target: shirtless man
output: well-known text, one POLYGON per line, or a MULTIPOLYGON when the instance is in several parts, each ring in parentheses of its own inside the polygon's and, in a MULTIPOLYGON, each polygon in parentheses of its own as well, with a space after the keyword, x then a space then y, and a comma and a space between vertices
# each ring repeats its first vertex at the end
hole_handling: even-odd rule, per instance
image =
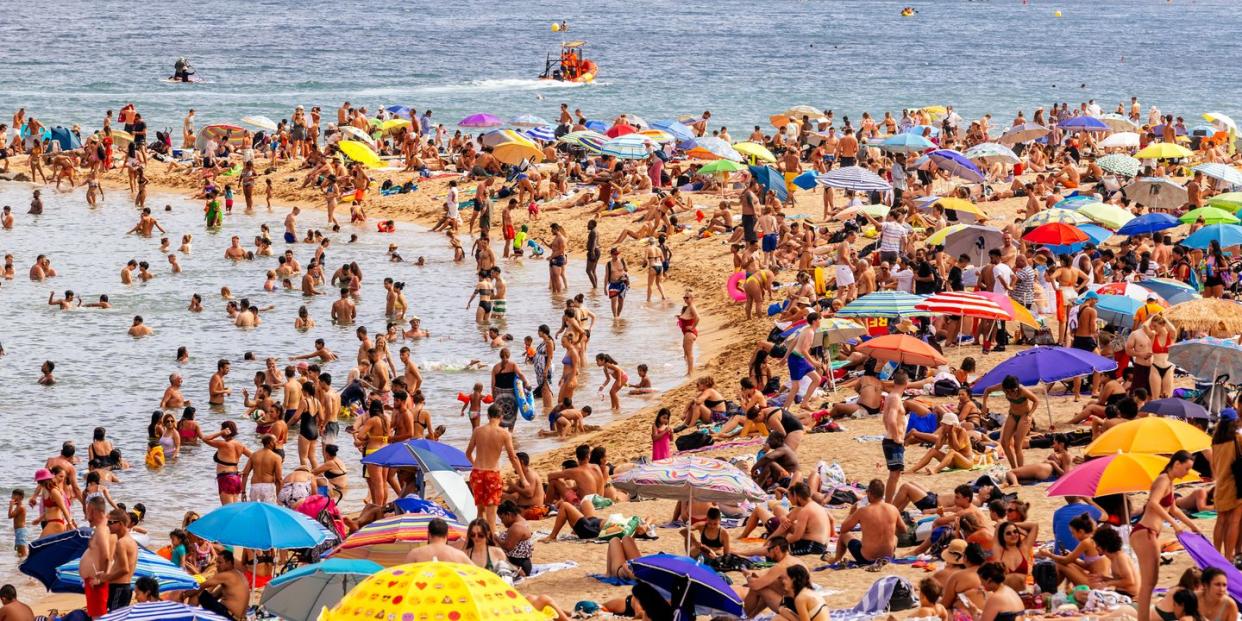
POLYGON ((805 377, 807 385, 802 395, 801 410, 811 410, 810 398, 812 393, 819 385, 821 378, 819 370, 823 367, 810 352, 811 344, 818 329, 820 318, 819 313, 811 312, 806 317, 806 326, 798 332, 793 342, 789 347, 789 352, 786 360, 790 373, 790 388, 787 404, 792 404, 797 396, 802 381, 805 377))
POLYGON ((810 487, 804 482, 798 482, 789 488, 789 496, 793 507, 772 536, 784 536, 790 543, 790 554, 797 556, 825 554, 832 532, 832 521, 825 508, 812 500, 810 487))
POLYGON ((841 524, 838 543, 832 563, 839 563, 847 551, 852 555, 854 561, 861 565, 872 565, 879 561, 890 559, 894 556, 897 546, 897 535, 906 531, 906 526, 896 508, 883 499, 886 489, 884 482, 874 478, 867 486, 867 506, 854 510, 841 524), (855 526, 861 526, 861 535, 856 535, 852 532, 855 526))
POLYGON ((322 419, 323 425, 320 431, 321 438, 324 445, 335 444, 339 433, 339 425, 338 421, 341 408, 341 395, 331 387, 332 377, 329 373, 320 373, 318 380, 319 384, 317 394, 322 406, 323 415, 322 419))
POLYGON ((107 613, 108 591, 106 584, 96 584, 95 580, 106 572, 113 554, 115 539, 106 525, 108 514, 107 504, 103 496, 99 494, 86 503, 85 511, 86 517, 93 530, 86 552, 82 556, 80 562, 80 574, 83 578, 88 614, 93 618, 97 618, 107 613))
POLYGON ((545 490, 542 479, 538 473, 529 465, 529 455, 524 452, 518 452, 517 456, 523 467, 524 475, 516 477, 507 484, 502 495, 502 500, 513 500, 522 511, 523 516, 527 519, 540 519, 547 514, 545 490))
MULTIPOLYGON (((1098 330, 1097 322, 1098 314, 1096 307, 1100 296, 1094 291, 1089 291, 1080 298, 1081 303, 1077 313, 1077 321, 1070 346, 1073 348, 1094 353, 1098 347, 1098 330)), ((1074 401, 1078 401, 1081 393, 1082 377, 1074 377, 1072 389, 1074 396, 1074 401)), ((1092 385, 1094 389, 1099 374, 1092 374, 1092 385)))
POLYGON ((428 522, 428 539, 426 544, 412 549, 406 556, 406 562, 430 562, 435 561, 460 563, 473 566, 474 562, 464 552, 448 543, 448 523, 440 518, 434 518, 428 522))
POLYGON ((408 389, 412 393, 421 389, 422 383, 422 377, 416 362, 411 357, 411 351, 409 347, 402 347, 399 353, 399 358, 403 365, 404 370, 402 376, 408 389))
POLYGON ((904 445, 907 417, 902 395, 908 383, 908 376, 903 370, 897 370, 892 377, 893 388, 886 394, 882 412, 882 420, 885 432, 882 442, 882 449, 888 471, 888 476, 884 494, 885 501, 891 501, 895 493, 905 466, 904 459, 904 445))
POLYGON ((235 566, 233 551, 227 548, 217 553, 215 564, 216 571, 213 577, 203 582, 197 593, 199 606, 229 619, 244 619, 250 602, 250 587, 246 578, 235 566))
POLYGON ((347 288, 342 288, 340 291, 340 298, 334 302, 331 308, 331 318, 333 322, 338 325, 349 325, 354 323, 357 311, 354 303, 347 288))
POLYGON ((229 246, 224 253, 225 258, 236 261, 244 259, 246 254, 245 249, 241 246, 239 236, 232 236, 229 246))
POLYGON ((1058 342, 1063 346, 1067 343, 1067 318, 1069 310, 1077 298, 1079 290, 1089 281, 1088 276, 1072 264, 1071 259, 1068 255, 1059 256, 1060 264, 1051 276, 1056 291, 1057 303, 1057 317, 1060 324, 1060 333, 1058 342))
POLYGON ((762 457, 757 460, 752 468, 751 474, 756 483, 765 489, 771 489, 775 487, 786 488, 799 482, 801 477, 799 461, 796 452, 785 443, 786 435, 775 430, 768 434, 766 442, 767 450, 762 457))
POLYGON ((109 612, 130 605, 132 597, 132 580, 136 567, 138 552, 137 544, 130 534, 130 519, 127 512, 118 508, 111 511, 107 519, 107 530, 115 539, 108 571, 91 579, 94 586, 106 585, 108 593, 107 606, 109 612))
POLYGON ((220 359, 217 364, 217 372, 212 375, 209 381, 209 404, 214 405, 223 405, 225 397, 231 394, 231 390, 226 385, 224 379, 228 373, 230 368, 230 364, 228 360, 220 359))
POLYGON ((154 229, 158 228, 163 235, 168 233, 151 214, 151 209, 144 207, 139 220, 134 227, 126 233, 137 233, 143 237, 151 237, 154 229))
POLYGON ((564 468, 557 472, 548 474, 547 480, 552 502, 565 501, 575 505, 587 502, 585 498, 600 493, 600 482, 589 462, 589 445, 580 445, 577 452, 578 460, 569 460, 563 463, 564 468))
POLYGON ((183 379, 181 375, 177 373, 171 373, 168 379, 169 385, 164 392, 160 402, 160 409, 180 409, 191 404, 190 400, 184 398, 181 392, 181 387, 183 383, 183 379))
POLYGON ((789 553, 790 547, 785 537, 770 537, 765 543, 765 557, 774 564, 762 572, 747 570, 743 571, 747 591, 742 602, 745 616, 752 619, 765 609, 777 611, 781 608, 781 602, 786 597, 787 567, 803 563, 789 553))
POLYGON ((502 453, 506 454, 518 475, 524 478, 525 469, 517 457, 513 445, 513 441, 509 431, 500 426, 502 413, 497 405, 493 404, 487 410, 487 424, 479 426, 473 430, 465 452, 473 467, 469 479, 470 486, 476 505, 484 511, 486 523, 496 524, 496 511, 503 489, 503 482, 499 469, 500 458, 502 453))
POLYGON ((135 260, 130 260, 122 269, 120 273, 120 280, 123 285, 127 285, 132 284, 133 276, 133 272, 138 266, 138 262, 135 260))
POLYGON ((315 350, 305 354, 296 355, 289 358, 291 361, 296 360, 302 360, 317 359, 322 363, 334 361, 338 359, 337 355, 327 348, 324 339, 318 337, 314 342, 315 350))
POLYGON ((143 317, 137 314, 133 319, 132 325, 127 332, 129 336, 139 338, 147 336, 153 333, 153 329, 146 325, 145 325, 143 317))
POLYGON ((5 584, 0 589, 0 621, 34 621, 35 617, 32 609, 26 604, 17 599, 18 596, 15 587, 9 584, 5 584))
POLYGON ((303 396, 302 383, 298 377, 296 368, 288 365, 285 369, 285 380, 282 388, 283 394, 284 419, 287 422, 296 414, 301 404, 303 396))
POLYGON ((300 213, 300 207, 294 206, 284 220, 284 225, 285 229, 284 236, 285 243, 297 243, 298 239, 297 228, 297 217, 300 213))
POLYGON ((250 455, 247 463, 242 472, 243 489, 247 488, 245 483, 249 480, 250 498, 243 497, 244 500, 277 504, 277 492, 283 477, 283 457, 274 451, 277 447, 275 435, 265 434, 259 439, 263 447, 250 455))

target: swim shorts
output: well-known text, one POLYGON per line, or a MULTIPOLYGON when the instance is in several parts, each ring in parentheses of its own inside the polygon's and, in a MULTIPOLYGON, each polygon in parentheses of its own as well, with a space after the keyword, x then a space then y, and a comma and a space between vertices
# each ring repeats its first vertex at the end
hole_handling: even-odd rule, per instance
POLYGON ((235 472, 221 472, 217 474, 217 483, 218 493, 225 494, 241 494, 243 491, 242 480, 239 474, 235 472))
POLYGON ((354 199, 355 203, 362 202, 365 198, 365 193, 366 193, 365 189, 357 189, 354 193, 354 199))
POLYGON ((1088 336, 1074 336, 1071 345, 1072 348, 1086 351, 1094 352, 1098 346, 1095 338, 1088 336))
POLYGON ((628 285, 623 281, 616 281, 608 284, 607 289, 608 298, 613 298, 617 297, 624 298, 628 285))
POLYGON ((814 370, 813 365, 803 357, 796 355, 789 355, 787 358, 787 363, 790 374, 791 381, 799 381, 808 374, 814 370))
POLYGON ((847 549, 853 557, 856 563, 863 565, 873 565, 876 561, 865 558, 862 553, 862 543, 860 539, 852 539, 847 544, 847 549))
POLYGON ((566 259, 565 255, 557 255, 559 256, 549 258, 549 265, 556 267, 562 267, 566 265, 566 259))
POLYGON ((293 243, 297 243, 297 238, 293 233, 286 231, 284 234, 284 241, 291 244, 293 243))
POLYGON ((471 471, 469 479, 469 485, 476 505, 480 507, 499 505, 502 489, 502 480, 499 472, 492 470, 476 470, 471 471))
POLYGON ((93 586, 89 581, 85 581, 83 586, 85 593, 87 614, 93 618, 98 618, 108 613, 108 584, 101 584, 97 586, 93 586))
POLYGON ((108 611, 110 612, 130 605, 133 597, 133 589, 131 584, 126 583, 124 584, 107 584, 107 591, 108 598, 107 603, 108 611))
POLYGON ((505 241, 510 241, 515 239, 516 232, 512 225, 505 225, 503 228, 503 233, 505 241))
POLYGON ((812 555, 822 555, 828 550, 824 543, 807 540, 800 540, 790 543, 790 554, 797 556, 812 555))
POLYGON ((491 311, 493 315, 501 315, 505 314, 506 308, 506 300, 500 299, 493 299, 491 303, 492 305, 492 309, 491 311))
POLYGON ((251 483, 249 500, 256 502, 263 502, 271 504, 276 504, 277 498, 276 485, 273 483, 251 483))
POLYGON ((763 236, 761 244, 762 244, 762 251, 766 253, 774 252, 777 248, 779 237, 778 233, 768 233, 763 236))
POLYGON ((913 503, 915 507, 923 511, 932 511, 938 507, 938 495, 933 492, 927 492, 925 496, 920 500, 913 503))
POLYGON ((523 518, 527 520, 538 520, 547 516, 548 512, 548 507, 540 505, 526 508, 522 512, 523 518))
POLYGON ((904 470, 904 458, 905 448, 903 444, 887 438, 882 440, 882 448, 888 471, 893 472, 899 472, 904 470))
POLYGON ((29 530, 26 526, 15 530, 15 548, 27 547, 30 541, 29 530))

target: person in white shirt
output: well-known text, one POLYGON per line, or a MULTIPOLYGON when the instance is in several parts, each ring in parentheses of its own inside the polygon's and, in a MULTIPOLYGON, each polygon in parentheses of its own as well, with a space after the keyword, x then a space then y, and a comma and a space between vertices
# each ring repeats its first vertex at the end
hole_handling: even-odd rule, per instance
POLYGON ((864 213, 865 218, 880 232, 880 242, 878 248, 880 255, 880 260, 895 264, 897 258, 905 249, 910 227, 903 222, 905 211, 895 208, 888 214, 886 222, 880 223, 868 214, 864 213))
POLYGON ((894 275, 897 282, 897 290, 906 293, 913 293, 914 273, 907 258, 903 256, 899 260, 899 266, 894 275))
POLYGON ((1102 110, 1100 106, 1092 99, 1088 101, 1087 110, 1087 114, 1091 116, 1096 117, 1100 116, 1102 110))
POLYGON ((892 205, 894 209, 902 206, 902 198, 904 193, 907 188, 907 180, 908 174, 905 168, 906 159, 904 154, 897 154, 890 168, 891 183, 893 190, 893 200, 892 205))

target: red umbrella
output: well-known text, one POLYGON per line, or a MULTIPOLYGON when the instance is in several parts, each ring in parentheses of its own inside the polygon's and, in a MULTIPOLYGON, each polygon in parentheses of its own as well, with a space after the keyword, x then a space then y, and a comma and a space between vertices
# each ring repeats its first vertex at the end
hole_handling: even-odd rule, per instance
POLYGON ((879 360, 894 361, 901 364, 930 367, 946 363, 944 356, 922 340, 907 335, 891 334, 871 339, 857 347, 857 350, 879 360))
POLYGON ((635 133, 636 130, 632 127, 628 125, 614 125, 604 133, 611 138, 615 138, 626 134, 635 133))
POLYGON ((1068 245, 1086 241, 1090 239, 1085 232, 1071 225, 1058 222, 1052 222, 1037 227, 1022 238, 1026 241, 1046 245, 1068 245))

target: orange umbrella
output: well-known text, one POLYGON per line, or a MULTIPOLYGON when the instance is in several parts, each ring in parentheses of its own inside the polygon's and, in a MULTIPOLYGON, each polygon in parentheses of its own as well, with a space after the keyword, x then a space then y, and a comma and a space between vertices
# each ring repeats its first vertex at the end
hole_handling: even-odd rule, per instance
POLYGON ((1029 310, 1005 294, 1001 293, 981 291, 977 291, 973 294, 984 297, 994 302, 1008 315, 1007 319, 1016 321, 1033 329, 1038 329, 1042 327, 1040 323, 1029 310))
POLYGON ((860 345, 857 349, 878 360, 894 361, 901 364, 930 367, 947 363, 946 358, 924 341, 907 335, 897 334, 891 334, 871 339, 860 345))

